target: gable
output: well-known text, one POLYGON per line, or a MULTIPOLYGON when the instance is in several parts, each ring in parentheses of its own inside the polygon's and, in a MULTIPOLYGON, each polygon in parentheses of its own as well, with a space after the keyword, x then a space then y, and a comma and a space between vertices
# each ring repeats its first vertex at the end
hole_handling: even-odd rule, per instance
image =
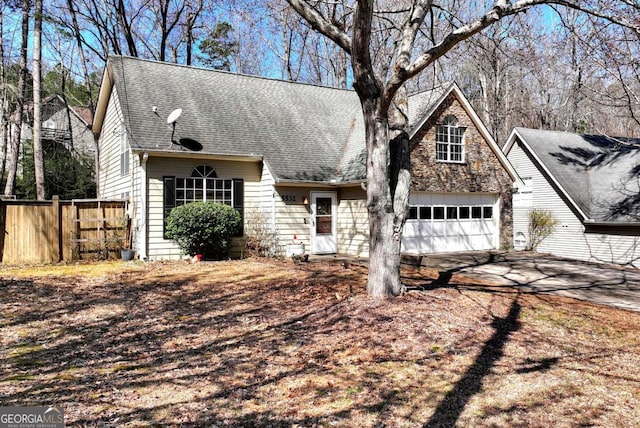
POLYGON ((611 223, 615 224, 628 223, 636 223, 640 221, 640 188, 637 178, 640 171, 640 139, 616 138, 593 135, 583 135, 565 132, 515 128, 505 146, 505 151, 508 155, 515 145, 519 145, 527 153, 534 163, 559 190, 586 222, 611 223))
POLYGON ((487 133, 482 124, 470 114, 464 100, 451 91, 421 126, 411 140, 412 190, 436 192, 482 192, 501 193, 510 191, 513 183, 516 179, 509 170, 510 165, 502 153, 496 153, 495 142, 486 138, 487 133), (458 163, 437 161, 436 156, 436 127, 449 115, 456 116, 459 126, 466 128, 463 139, 465 150, 464 162, 458 163))

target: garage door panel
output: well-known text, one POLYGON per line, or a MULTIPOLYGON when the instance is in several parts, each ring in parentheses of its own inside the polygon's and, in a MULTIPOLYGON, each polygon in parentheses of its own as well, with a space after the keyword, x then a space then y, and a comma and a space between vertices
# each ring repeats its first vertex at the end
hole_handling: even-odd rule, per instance
POLYGON ((444 221, 433 221, 428 227, 424 227, 423 230, 427 231, 428 229, 431 233, 430 234, 434 236, 446 236, 446 225, 444 221))
POLYGON ((432 239, 433 244, 432 248, 434 253, 435 252, 445 252, 449 251, 448 248, 448 242, 447 237, 443 236, 434 236, 432 239))
POLYGON ((445 224, 446 231, 446 235, 450 237, 455 237, 461 234, 462 232, 457 221, 447 221, 445 224))
POLYGON ((459 236, 459 244, 461 248, 461 251, 469 251, 473 250, 472 239, 473 238, 469 235, 459 236))
POLYGON ((467 235, 471 235, 475 232, 473 226, 473 224, 469 221, 460 221, 459 226, 461 234, 467 235))
POLYGON ((492 249, 497 241, 498 221, 493 217, 497 211, 497 195, 457 194, 430 194, 423 191, 411 194, 410 203, 419 213, 418 218, 407 222, 403 232, 403 251, 418 253, 467 251, 492 249))
POLYGON ((479 230, 484 234, 492 234, 493 229, 494 229, 493 225, 491 221, 482 221, 481 223, 480 221, 479 230))

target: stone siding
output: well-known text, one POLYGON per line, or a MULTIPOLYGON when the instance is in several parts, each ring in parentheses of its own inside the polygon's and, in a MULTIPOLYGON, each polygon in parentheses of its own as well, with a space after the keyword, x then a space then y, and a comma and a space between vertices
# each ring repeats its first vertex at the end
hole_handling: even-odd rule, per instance
POLYGON ((513 225, 512 220, 512 179, 455 95, 451 93, 443 102, 414 137, 411 143, 411 154, 412 190, 439 193, 466 193, 471 192, 500 194, 500 248, 508 248, 512 246, 513 225), (459 126, 467 128, 464 135, 464 163, 452 163, 436 161, 436 125, 442 122, 447 115, 455 115, 459 126))

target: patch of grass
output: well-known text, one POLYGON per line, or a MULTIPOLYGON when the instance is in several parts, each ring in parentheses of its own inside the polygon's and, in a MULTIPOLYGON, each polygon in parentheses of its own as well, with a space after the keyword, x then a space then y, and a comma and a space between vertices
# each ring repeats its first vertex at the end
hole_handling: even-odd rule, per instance
POLYGON ((126 272, 134 272, 146 269, 143 264, 135 263, 129 263, 117 260, 112 261, 67 263, 54 265, 38 265, 16 266, 3 266, 3 276, 18 278, 60 277, 80 276, 81 277, 93 277, 101 275, 117 275, 126 272))
MULTIPOLYGON (((42 351, 45 348, 40 344, 36 344, 20 343, 12 348, 8 355, 12 358, 20 358, 28 356, 30 354, 42 351)), ((27 333, 23 328, 20 332, 27 333)))
POLYGON ((345 391, 346 395, 354 395, 362 392, 363 391, 363 387, 359 386, 349 386, 345 391))
POLYGON ((33 380, 37 380, 38 376, 26 374, 14 374, 16 375, 11 375, 1 379, 0 382, 19 382, 33 380))

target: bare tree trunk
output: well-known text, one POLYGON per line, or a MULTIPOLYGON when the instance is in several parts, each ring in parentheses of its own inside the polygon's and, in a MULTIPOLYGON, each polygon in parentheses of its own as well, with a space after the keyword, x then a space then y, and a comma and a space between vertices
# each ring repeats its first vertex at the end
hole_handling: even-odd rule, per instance
POLYGON ((138 57, 137 49, 133 35, 131 25, 126 15, 126 8, 123 0, 117 0, 117 4, 114 0, 114 5, 116 9, 116 13, 118 22, 121 27, 128 46, 129 55, 134 57, 138 57))
POLYGON ((365 121, 367 154, 367 204, 370 234, 369 245, 369 270, 367 288, 369 296, 383 296, 400 294, 402 285, 398 274, 399 268, 400 241, 393 239, 389 239, 393 234, 395 216, 393 211, 389 175, 387 168, 390 158, 389 147, 382 142, 388 141, 387 117, 380 118, 375 116, 379 103, 374 99, 364 99, 362 102, 365 121))
POLYGON ((407 96, 405 90, 400 90, 396 98, 397 102, 390 108, 387 116, 379 115, 380 102, 375 100, 366 100, 362 102, 365 119, 368 158, 367 163, 367 203, 370 233, 369 266, 367 289, 370 296, 382 297, 400 295, 403 289, 400 274, 402 230, 407 217, 410 185, 410 153, 406 117, 407 96))
POLYGON ((185 28, 186 26, 186 65, 192 65, 192 52, 194 39, 193 38, 193 32, 195 21, 195 14, 191 11, 187 13, 185 28))
MULTIPOLYGON (((3 84, 0 102, 0 143, 2 147, 0 170, 0 187, 3 186, 8 149, 8 135, 9 135, 6 118, 6 113, 8 110, 8 92, 5 84, 4 86, 3 84)), ((6 82, 6 76, 4 62, 5 53, 3 43, 0 43, 0 81, 4 83, 6 82)), ((0 34, 4 34, 3 17, 3 8, 0 8, 0 34)))
MULTIPOLYGON (((67 2, 71 15, 74 34, 83 70, 85 85, 88 94, 89 108, 93 117, 95 113, 95 109, 93 93, 90 76, 85 55, 82 41, 80 28, 78 24, 74 2, 73 0, 67 0, 67 2)), ((93 134, 92 133, 94 142, 94 169, 96 188, 96 195, 100 198, 99 177, 99 147, 97 135, 93 134)), ((70 110, 66 102, 66 96, 65 98, 65 103, 67 106, 67 112, 70 110)))
POLYGON ((21 53, 19 64, 20 69, 19 74, 16 102, 16 110, 12 116, 13 124, 15 128, 15 132, 11 136, 11 157, 8 166, 8 173, 4 191, 5 196, 13 195, 17 170, 21 137, 21 128, 23 120, 25 98, 24 100, 27 72, 27 57, 30 7, 29 0, 23 0, 22 7, 22 30, 21 53))
POLYGON ((36 200, 45 200, 45 192, 44 161, 42 141, 42 133, 41 129, 42 119, 41 86, 42 66, 41 62, 42 54, 42 20, 43 4, 42 0, 35 0, 35 7, 34 45, 33 50, 33 102, 34 108, 33 131, 34 170, 36 190, 36 200))

